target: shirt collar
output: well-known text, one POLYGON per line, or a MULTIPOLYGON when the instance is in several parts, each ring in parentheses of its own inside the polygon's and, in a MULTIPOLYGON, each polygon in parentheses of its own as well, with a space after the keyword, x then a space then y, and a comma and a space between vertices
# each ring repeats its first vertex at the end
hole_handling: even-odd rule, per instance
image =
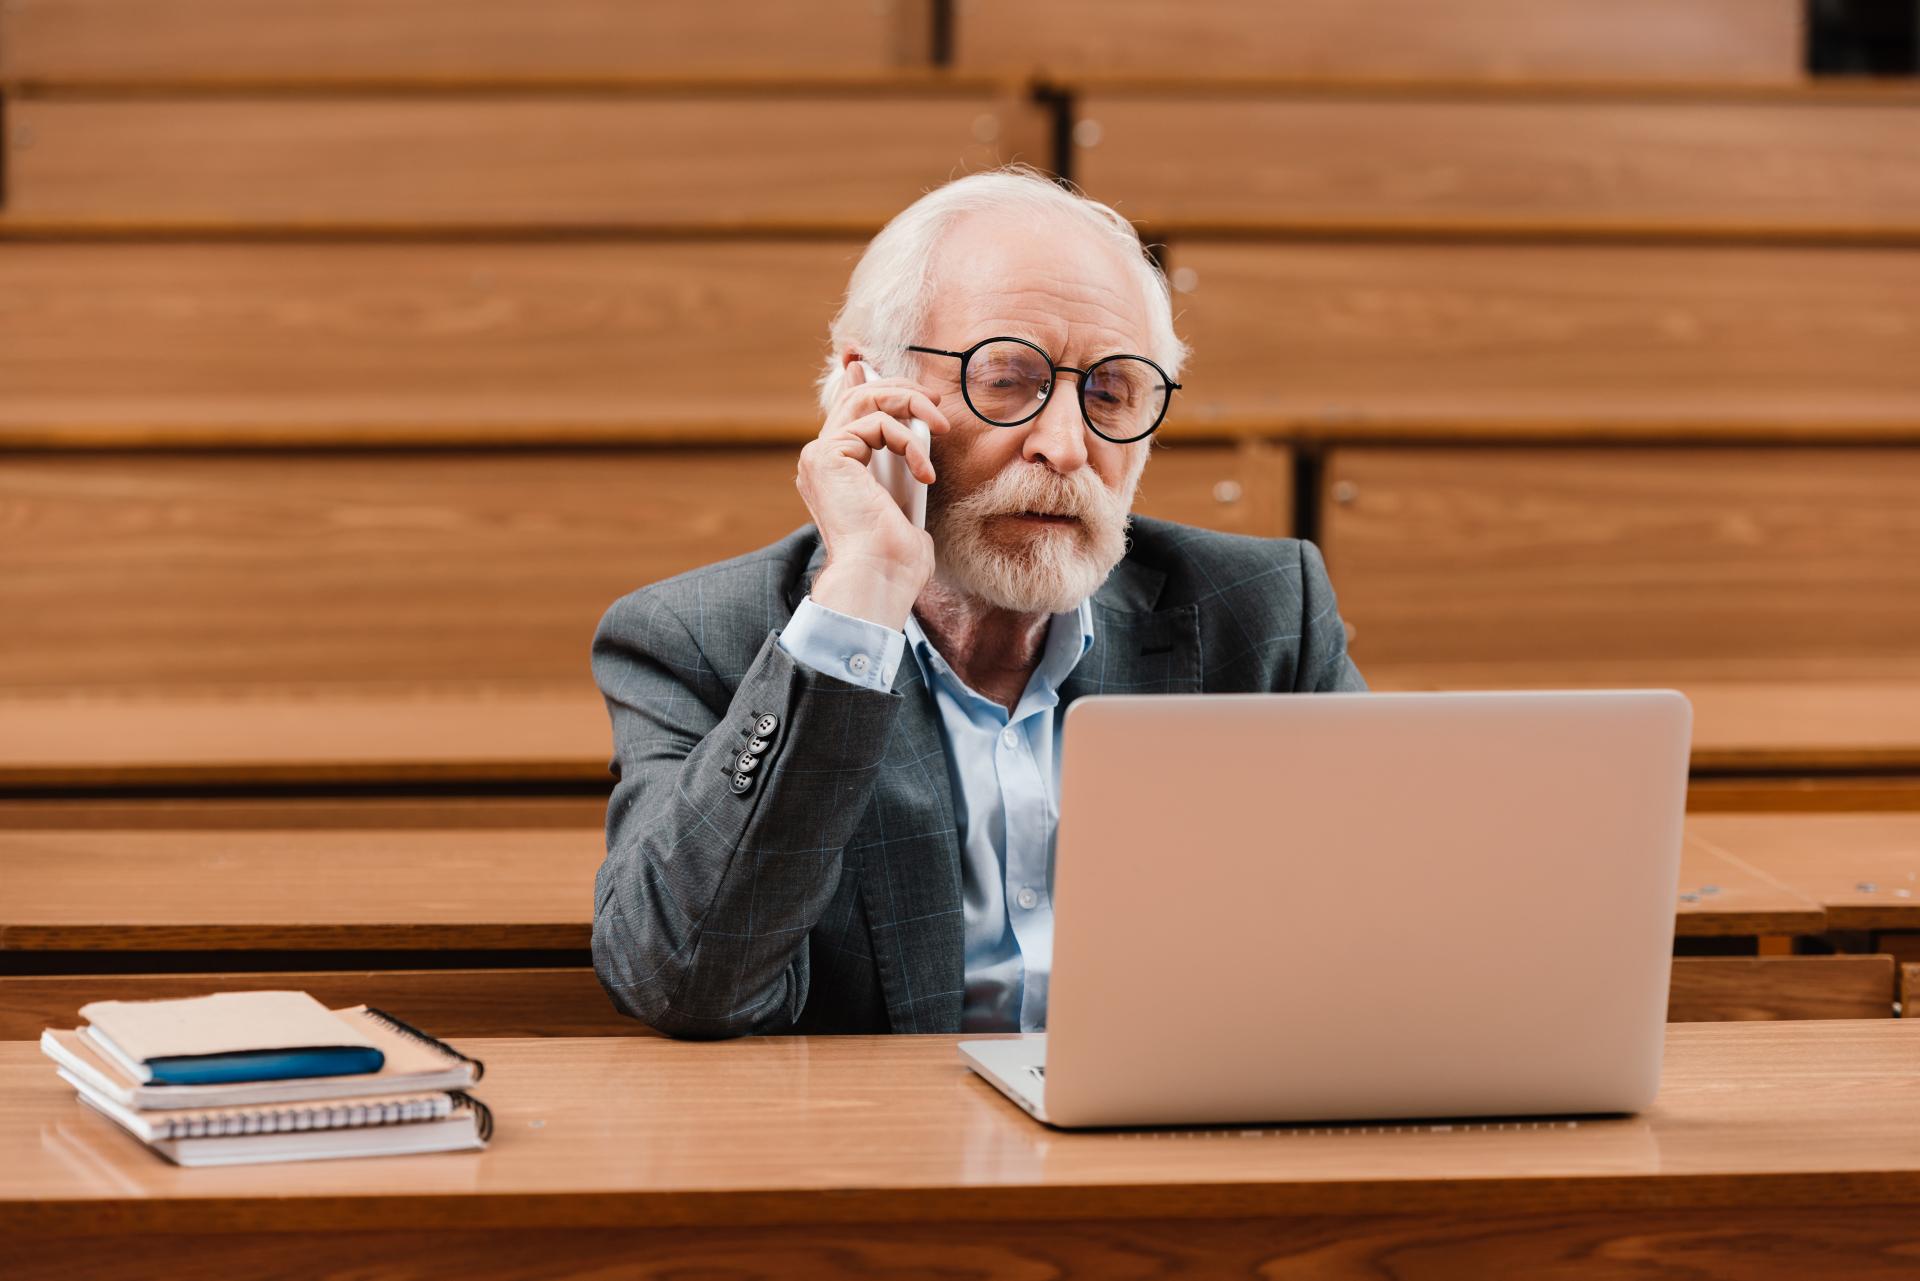
MULTIPOLYGON (((1057 704, 1059 688, 1093 646, 1095 634, 1091 599, 1082 601, 1076 608, 1052 615, 1040 660, 1015 713, 1017 719, 1040 707, 1057 704)), ((962 681, 928 638, 916 617, 910 614, 904 629, 908 644, 929 686, 938 683, 981 702, 989 702, 962 681)))

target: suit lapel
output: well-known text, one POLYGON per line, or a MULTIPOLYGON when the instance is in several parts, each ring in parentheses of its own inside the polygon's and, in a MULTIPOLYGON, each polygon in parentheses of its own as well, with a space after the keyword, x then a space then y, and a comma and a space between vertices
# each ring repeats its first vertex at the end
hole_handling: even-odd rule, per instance
POLYGON ((1091 648, 1061 687, 1062 707, 1088 694, 1200 692, 1202 686, 1198 606, 1190 604, 1163 610, 1155 609, 1165 575, 1131 560, 1123 560, 1094 598, 1094 639, 1091 648))

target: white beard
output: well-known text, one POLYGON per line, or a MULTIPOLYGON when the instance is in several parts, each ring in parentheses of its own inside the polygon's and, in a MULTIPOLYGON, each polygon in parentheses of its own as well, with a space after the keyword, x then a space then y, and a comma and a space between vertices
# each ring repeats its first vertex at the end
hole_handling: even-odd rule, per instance
POLYGON ((1145 459, 1141 459, 1119 494, 1109 490, 1089 467, 1063 476, 1040 464, 1016 461, 970 492, 952 497, 936 484, 929 492, 927 525, 936 545, 938 581, 955 591, 1001 609, 1022 613, 1058 613, 1074 609, 1096 592, 1125 554, 1129 512, 1145 459), (1078 517, 1078 525, 1036 526, 1025 531, 1018 545, 990 536, 987 528, 993 517, 1027 511, 1078 517))

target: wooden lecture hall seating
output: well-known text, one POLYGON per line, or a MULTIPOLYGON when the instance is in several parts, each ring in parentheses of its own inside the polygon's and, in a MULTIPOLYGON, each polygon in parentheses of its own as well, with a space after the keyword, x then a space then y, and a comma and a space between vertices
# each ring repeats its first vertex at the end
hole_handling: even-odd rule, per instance
POLYGON ((219 1243, 223 1272, 271 1272, 296 1244, 319 1274, 464 1268, 486 1276, 549 1276, 553 1262, 672 1271, 1018 1270, 1114 1277, 1173 1267, 1307 1275, 1900 1275, 1920 1186, 1910 1094, 1920 979, 1920 84, 1809 77, 1802 0, 1450 0, 1442 22, 1428 0, 728 0, 720 6, 581 0, 0 0, 0 1273, 169 1276, 219 1243), (804 523, 793 455, 815 430, 828 324, 867 239, 918 194, 960 174, 1017 160, 1066 177, 1136 222, 1167 272, 1191 363, 1140 490, 1141 513, 1322 547, 1358 664, 1377 690, 1665 685, 1694 700, 1694 774, 1678 890, 1666 1089, 1637 1119, 1074 1136, 1041 1131, 960 1070, 946 1038, 675 1045, 615 1011, 588 953, 611 744, 588 647, 606 605, 634 587, 768 543, 804 523), (501 1129, 484 1163, 406 1158, 241 1172, 166 1168, 71 1103, 28 1041, 90 1000, 289 986, 390 1010, 478 1052, 501 1129))

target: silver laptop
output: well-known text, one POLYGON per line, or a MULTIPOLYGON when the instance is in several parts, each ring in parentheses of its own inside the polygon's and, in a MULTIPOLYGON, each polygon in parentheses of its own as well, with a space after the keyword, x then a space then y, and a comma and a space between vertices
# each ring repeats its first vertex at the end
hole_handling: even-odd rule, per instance
POLYGON ((960 1044, 966 1062, 1040 1121, 1074 1127, 1634 1112, 1651 1103, 1659 1084, 1690 744, 1691 706, 1672 690, 1405 694, 1105 696, 1080 699, 1065 715, 1055 882, 1055 936, 1047 1034, 960 1044))

